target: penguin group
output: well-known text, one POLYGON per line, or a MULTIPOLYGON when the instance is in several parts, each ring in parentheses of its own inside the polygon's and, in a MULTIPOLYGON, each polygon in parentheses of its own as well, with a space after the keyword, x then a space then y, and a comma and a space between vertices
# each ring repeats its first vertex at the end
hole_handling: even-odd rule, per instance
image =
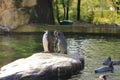
POLYGON ((66 54, 67 54, 67 44, 66 39, 63 33, 59 31, 55 30, 53 33, 53 34, 55 38, 54 44, 53 41, 52 32, 48 30, 45 30, 45 34, 44 32, 42 39, 43 47, 45 53, 50 53, 55 51, 59 53, 66 54))
MULTIPOLYGON (((67 54, 67 43, 66 38, 63 33, 57 30, 56 30, 53 32, 53 36, 52 35, 52 32, 48 30, 45 30, 45 33, 43 35, 42 40, 44 52, 46 53, 59 52, 57 53, 67 54), (53 38, 54 35, 55 42, 53 39, 53 38)), ((111 58, 109 55, 103 62, 102 64, 104 65, 108 65, 106 66, 105 66, 95 69, 94 72, 97 73, 112 72, 114 71, 114 69, 113 65, 120 65, 120 61, 115 61, 111 60, 111 58)), ((103 74, 99 76, 100 77, 94 80, 107 80, 107 76, 109 76, 107 74, 103 74)))
MULTIPOLYGON (((95 70, 95 73, 101 73, 108 72, 112 72, 113 74, 114 69, 113 65, 120 65, 120 60, 112 60, 110 56, 106 56, 108 57, 103 61, 103 63, 101 64, 106 65, 108 66, 101 67, 95 70)), ((102 74, 104 75, 100 75, 99 78, 95 79, 98 80, 107 80, 107 78, 108 74, 106 77, 106 74, 102 74)))

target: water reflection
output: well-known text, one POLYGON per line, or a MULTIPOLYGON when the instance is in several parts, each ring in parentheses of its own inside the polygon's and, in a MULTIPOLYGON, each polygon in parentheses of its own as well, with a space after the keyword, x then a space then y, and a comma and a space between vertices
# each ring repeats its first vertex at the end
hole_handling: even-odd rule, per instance
POLYGON ((41 35, 42 34, 38 35, 40 34, 36 35, 1 35, 0 38, 0 66, 2 66, 12 61, 22 57, 26 57, 32 55, 34 53, 42 51, 41 35))
MULTIPOLYGON (((72 76, 69 80, 94 80, 101 74, 95 74, 94 71, 97 68, 101 66, 103 66, 102 63, 103 60, 107 58, 105 57, 108 56, 108 55, 112 57, 112 59, 116 60, 120 60, 120 38, 112 37, 97 36, 79 35, 65 35, 67 39, 68 47, 68 53, 71 54, 79 54, 79 55, 84 57, 85 59, 85 68, 80 74, 72 76)), ((0 67, 12 61, 22 57, 26 57, 32 55, 34 53, 43 51, 41 40, 42 40, 42 34, 32 34, 30 35, 1 35, 0 38, 0 67)), ((108 76, 108 80, 119 80, 120 70, 120 66, 115 66, 114 65, 115 69, 114 73, 106 73, 111 76, 108 76)))

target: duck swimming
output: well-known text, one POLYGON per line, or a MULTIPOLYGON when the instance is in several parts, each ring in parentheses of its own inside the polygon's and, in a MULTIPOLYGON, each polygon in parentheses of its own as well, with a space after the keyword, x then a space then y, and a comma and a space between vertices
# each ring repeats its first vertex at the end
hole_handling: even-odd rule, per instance
POLYGON ((113 66, 113 62, 111 62, 113 61, 109 62, 109 65, 104 67, 101 67, 95 70, 95 73, 100 73, 109 72, 113 72, 114 68, 113 66))

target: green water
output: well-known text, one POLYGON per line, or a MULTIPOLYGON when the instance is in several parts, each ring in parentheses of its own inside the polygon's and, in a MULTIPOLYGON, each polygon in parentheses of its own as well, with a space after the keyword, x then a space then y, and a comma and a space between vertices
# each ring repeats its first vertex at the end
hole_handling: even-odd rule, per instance
POLYGON ((34 53, 41 52, 43 50, 41 41, 42 39, 41 40, 42 35, 40 34, 36 34, 38 35, 10 35, 0 36, 0 67, 6 64, 19 58, 26 57, 27 57, 33 54, 34 53))
MULTIPOLYGON (((77 39, 73 39, 75 38, 68 39, 69 47, 69 52, 78 54, 84 57, 85 59, 85 68, 82 72, 81 70, 81 74, 76 75, 72 76, 72 78, 68 80, 94 80, 100 76, 101 75, 103 75, 101 74, 95 74, 94 71, 96 69, 103 66, 102 64, 103 60, 105 60, 108 55, 112 57, 112 60, 120 60, 120 38, 114 37, 109 37, 99 36, 95 36, 83 37, 79 36, 77 39)), ((114 71, 112 74, 111 72, 103 73, 103 74, 107 74, 108 75, 107 80, 120 80, 120 65, 116 65, 118 66, 114 66, 114 71)))
MULTIPOLYGON (((72 76, 69 80, 95 80, 100 74, 95 74, 94 71, 97 68, 103 66, 102 63, 102 62, 108 55, 112 57, 113 60, 120 60, 120 38, 114 37, 97 36, 81 35, 80 34, 76 35, 67 35, 66 33, 65 37, 66 35, 68 46, 68 50, 69 54, 79 54, 79 55, 84 57, 85 59, 85 68, 80 74, 72 76)), ((13 35, 8 34, 10 35, 0 35, 0 67, 4 66, 4 65, 9 63, 17 59, 30 56, 31 55, 34 53, 40 52, 43 51, 42 43, 41 42, 42 38, 42 34, 30 34, 18 35, 20 34, 15 35, 11 34, 13 35)), ((107 80, 120 80, 120 76, 119 78, 120 72, 120 65, 116 66, 114 66, 115 70, 114 69, 114 73, 110 73, 110 72, 104 74, 108 74, 110 76, 106 77, 109 79, 107 80)))

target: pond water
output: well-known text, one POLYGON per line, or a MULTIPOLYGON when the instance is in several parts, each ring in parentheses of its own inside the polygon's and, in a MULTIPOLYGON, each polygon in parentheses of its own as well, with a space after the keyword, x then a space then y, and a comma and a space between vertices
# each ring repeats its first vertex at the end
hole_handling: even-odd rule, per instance
MULTIPOLYGON (((115 37, 105 36, 98 36, 84 35, 76 34, 78 35, 70 34, 72 35, 65 34, 66 38, 67 38, 68 48, 68 53, 71 54, 79 54, 79 55, 84 57, 85 59, 85 66, 84 70, 80 72, 81 73, 77 75, 73 75, 70 79, 67 80, 95 80, 100 74, 95 74, 94 71, 96 69, 102 66, 103 66, 102 63, 108 55, 112 57, 113 60, 120 60, 120 38, 113 36, 115 37)), ((42 34, 40 33, 36 33, 38 34, 18 34, 14 35, 12 34, 0 35, 0 67, 4 66, 4 65, 9 63, 17 59, 30 56, 31 55, 34 53, 40 52, 43 51, 42 43, 41 42, 42 38, 42 34)), ((109 79, 107 80, 120 80, 120 65, 116 66, 114 66, 114 71, 112 74, 111 72, 105 73, 103 74, 107 74, 110 76, 106 77, 109 79)))

